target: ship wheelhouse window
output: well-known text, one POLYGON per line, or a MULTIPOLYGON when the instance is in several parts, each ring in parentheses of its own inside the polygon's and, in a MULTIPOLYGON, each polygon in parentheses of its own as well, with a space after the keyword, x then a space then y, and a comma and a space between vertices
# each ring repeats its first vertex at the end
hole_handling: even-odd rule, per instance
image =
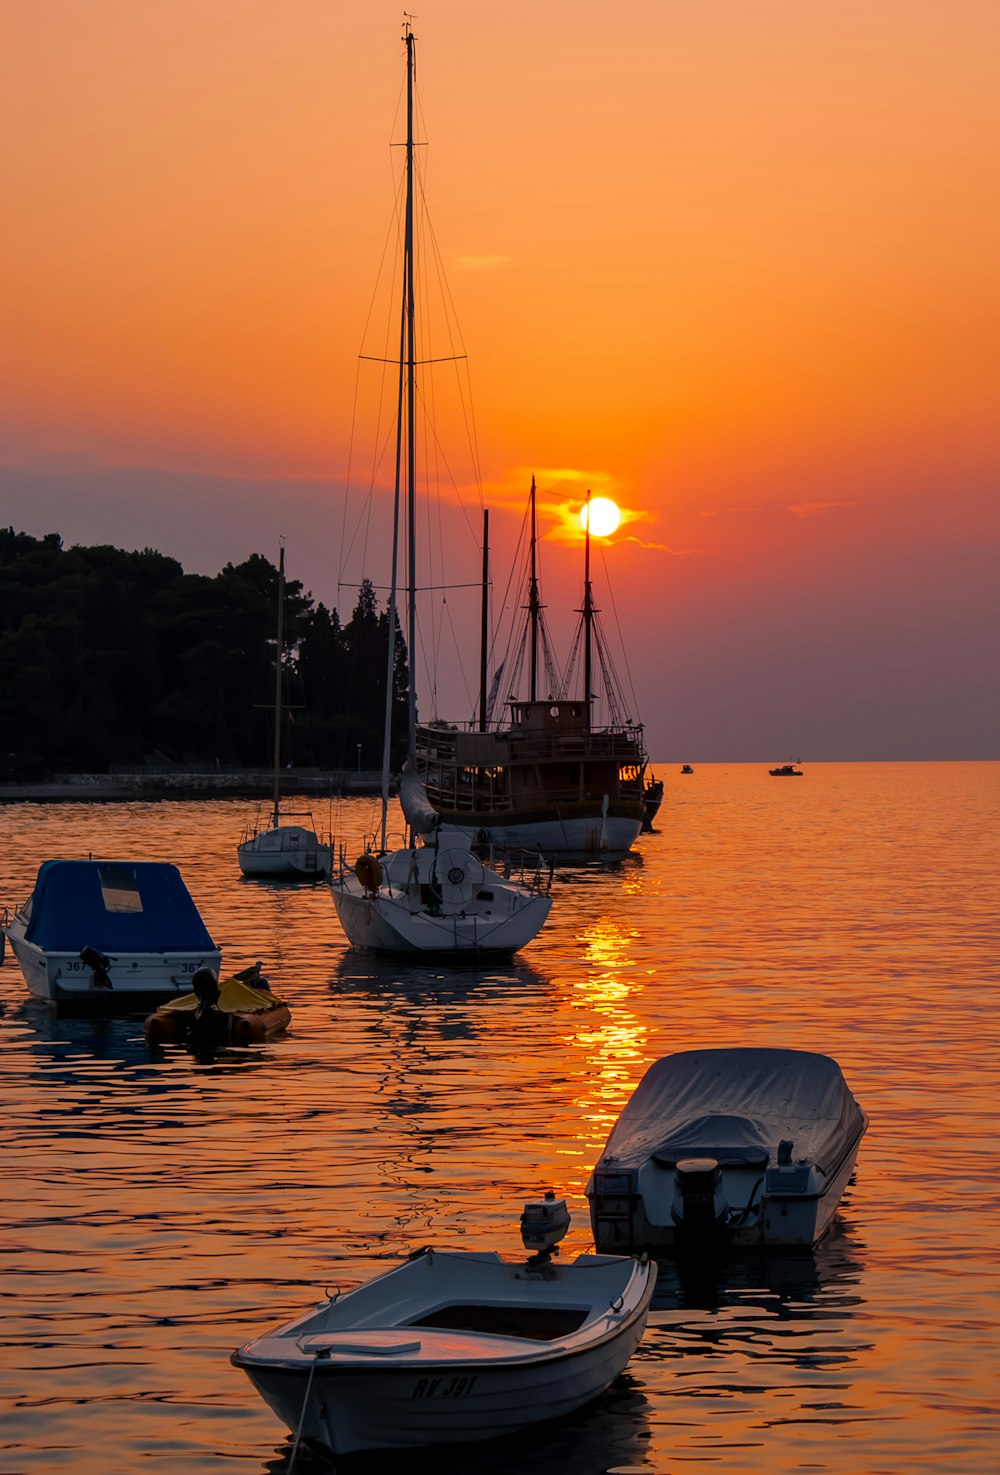
POLYGON ((121 865, 99 865, 98 874, 104 905, 109 913, 122 914, 143 912, 143 904, 134 867, 121 865))

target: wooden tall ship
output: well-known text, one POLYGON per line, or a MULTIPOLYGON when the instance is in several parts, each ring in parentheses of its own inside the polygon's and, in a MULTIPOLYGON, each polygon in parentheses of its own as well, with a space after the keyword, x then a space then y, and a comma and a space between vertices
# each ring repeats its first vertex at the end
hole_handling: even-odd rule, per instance
POLYGON ((558 677, 549 656, 538 578, 535 485, 533 478, 530 505, 530 554, 526 627, 522 635, 529 653, 527 698, 509 698, 507 720, 493 723, 486 687, 486 622, 487 536, 484 532, 484 613, 478 721, 464 728, 440 723, 417 725, 415 760, 402 779, 401 798, 409 821, 428 834, 436 822, 468 830, 477 844, 554 853, 627 852, 643 828, 650 828, 664 788, 651 774, 642 725, 624 715, 624 704, 597 617, 591 580, 589 516, 585 526, 585 574, 581 618, 565 678, 558 677), (595 655, 602 675, 609 716, 606 725, 595 724, 595 655), (582 693, 575 698, 566 695, 582 645, 582 693), (545 657, 544 674, 539 668, 539 652, 545 657))

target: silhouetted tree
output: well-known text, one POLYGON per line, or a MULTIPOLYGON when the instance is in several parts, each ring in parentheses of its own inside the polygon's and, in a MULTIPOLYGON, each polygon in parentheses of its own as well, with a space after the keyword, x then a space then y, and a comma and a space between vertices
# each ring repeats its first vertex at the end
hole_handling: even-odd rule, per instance
MULTIPOLYGON (((229 563, 214 578, 185 574, 179 562, 148 548, 136 553, 105 546, 64 548, 58 533, 39 538, 0 528, 0 775, 24 779, 54 768, 101 769, 114 762, 139 762, 155 750, 177 761, 264 765, 272 749, 275 660, 281 661, 289 727, 282 745, 299 762, 351 767, 360 741, 366 766, 375 766, 381 755, 388 621, 366 579, 348 627, 293 580, 285 582, 284 650, 276 650, 278 570, 259 553, 236 565, 229 563)), ((405 732, 407 654, 397 625, 394 678, 394 734, 405 732)))

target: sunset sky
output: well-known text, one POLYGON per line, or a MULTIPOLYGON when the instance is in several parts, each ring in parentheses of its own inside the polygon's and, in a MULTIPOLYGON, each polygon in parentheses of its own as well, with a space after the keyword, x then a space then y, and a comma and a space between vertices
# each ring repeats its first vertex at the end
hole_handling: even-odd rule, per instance
MULTIPOLYGON (((417 16, 421 157, 433 226, 469 362, 482 493, 493 514, 495 583, 502 587, 532 473, 542 494, 546 596, 554 632, 564 645, 580 590, 579 548, 558 533, 561 513, 591 488, 630 513, 607 550, 613 609, 597 559, 598 603, 625 634, 633 683, 654 756, 669 759, 997 758, 1000 499, 1000 203, 1000 6, 989 0, 634 0, 430 1, 417 16)), ((0 521, 30 534, 161 550, 200 573, 286 543, 289 574, 348 612, 361 574, 385 583, 388 493, 375 488, 367 544, 344 540, 359 513, 345 502, 358 372, 379 261, 392 227, 402 134, 402 9, 378 0, 6 0, 2 13, 0 305, 0 521)), ((440 520, 456 580, 477 578, 478 491, 459 474, 461 497, 445 498, 440 520)), ((465 686, 420 684, 421 716, 467 717, 465 686)), ((459 602, 454 620, 469 648, 443 664, 476 672, 479 648, 459 602)))

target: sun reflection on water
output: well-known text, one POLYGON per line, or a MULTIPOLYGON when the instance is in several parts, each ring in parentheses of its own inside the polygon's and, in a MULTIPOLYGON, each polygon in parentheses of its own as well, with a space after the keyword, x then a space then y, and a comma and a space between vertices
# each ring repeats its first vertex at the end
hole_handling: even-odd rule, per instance
POLYGON ((635 954, 639 931, 604 917, 587 925, 577 936, 583 951, 583 965, 573 982, 568 1006, 578 1014, 572 1033, 564 1038, 578 1053, 575 1104, 578 1108, 589 1148, 600 1148, 618 1115, 650 1061, 647 1046, 648 1028, 630 1006, 630 1000, 644 989, 635 954))

